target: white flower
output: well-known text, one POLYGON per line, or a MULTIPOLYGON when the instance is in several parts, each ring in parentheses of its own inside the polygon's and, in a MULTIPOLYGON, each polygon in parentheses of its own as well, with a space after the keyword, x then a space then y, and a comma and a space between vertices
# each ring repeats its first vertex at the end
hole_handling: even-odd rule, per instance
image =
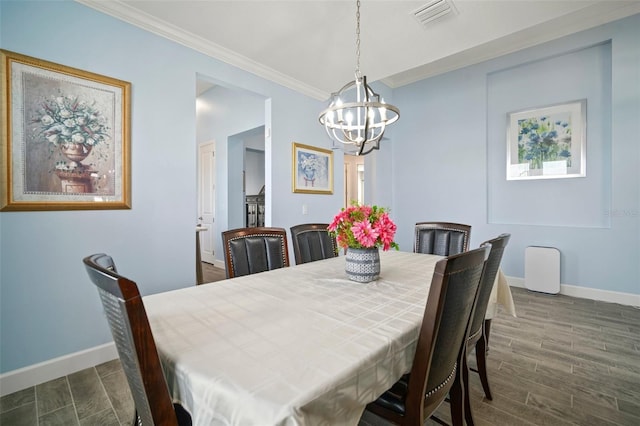
POLYGON ((60 94, 51 96, 43 100, 38 116, 34 118, 33 122, 38 123, 40 128, 35 128, 34 132, 40 140, 45 140, 55 145, 63 143, 67 144, 72 143, 81 144, 87 147, 96 145, 106 140, 109 136, 109 129, 107 120, 95 106, 95 102, 87 102, 78 98, 77 96, 60 94))

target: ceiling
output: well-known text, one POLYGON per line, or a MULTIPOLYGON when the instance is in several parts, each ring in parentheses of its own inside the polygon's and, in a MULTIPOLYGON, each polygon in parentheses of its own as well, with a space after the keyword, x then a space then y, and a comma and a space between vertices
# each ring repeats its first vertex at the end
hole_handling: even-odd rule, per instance
MULTIPOLYGON (((325 99, 353 78, 356 65, 355 52, 356 2, 352 0, 319 1, 315 0, 234 0, 75 0, 81 3, 255 74, 320 100, 325 99)), ((453 2, 453 12, 422 26, 412 13, 431 1, 377 0, 361 0, 360 69, 370 82, 379 80, 394 88, 590 28, 640 12, 640 0, 619 1, 615 0, 436 0, 453 2)))

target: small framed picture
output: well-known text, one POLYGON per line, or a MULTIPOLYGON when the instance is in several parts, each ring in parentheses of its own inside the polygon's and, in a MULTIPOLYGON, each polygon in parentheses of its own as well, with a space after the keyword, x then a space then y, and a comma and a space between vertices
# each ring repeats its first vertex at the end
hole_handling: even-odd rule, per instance
POLYGON ((544 107, 508 113, 507 146, 507 180, 544 179, 582 177, 586 176, 586 100, 582 100, 544 107))
POLYGON ((1 133, 1 157, 2 187, 0 201, 0 211, 119 209, 131 209, 130 176, 130 83, 85 71, 7 51, 0 49, 2 94, 1 133))
POLYGON ((333 152, 329 150, 301 144, 294 142, 292 152, 292 189, 294 193, 302 193, 333 194, 333 152))

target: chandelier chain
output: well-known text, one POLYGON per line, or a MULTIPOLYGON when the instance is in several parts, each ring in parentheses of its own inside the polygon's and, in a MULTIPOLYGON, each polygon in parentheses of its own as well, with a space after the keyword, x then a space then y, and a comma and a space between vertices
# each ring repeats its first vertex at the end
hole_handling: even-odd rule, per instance
POLYGON ((356 16, 357 20, 356 31, 356 69, 355 74, 357 79, 361 78, 360 65, 360 0, 357 0, 357 9, 356 16))
POLYGON ((386 127, 399 119, 399 108, 386 103, 367 83, 367 78, 360 73, 360 25, 361 17, 360 12, 361 0, 356 0, 356 44, 355 48, 356 60, 355 79, 342 87, 338 92, 332 93, 329 106, 320 113, 319 118, 320 123, 324 126, 329 137, 335 142, 342 144, 345 154, 364 155, 379 149, 386 127))

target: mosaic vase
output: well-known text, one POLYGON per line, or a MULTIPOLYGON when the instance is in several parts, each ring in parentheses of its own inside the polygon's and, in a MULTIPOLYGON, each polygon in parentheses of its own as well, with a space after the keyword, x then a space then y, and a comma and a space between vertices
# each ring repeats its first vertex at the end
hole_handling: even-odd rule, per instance
POLYGON ((345 258, 345 270, 349 279, 356 282, 367 283, 378 279, 380 272, 380 263, 379 250, 376 246, 375 248, 348 248, 345 258))

